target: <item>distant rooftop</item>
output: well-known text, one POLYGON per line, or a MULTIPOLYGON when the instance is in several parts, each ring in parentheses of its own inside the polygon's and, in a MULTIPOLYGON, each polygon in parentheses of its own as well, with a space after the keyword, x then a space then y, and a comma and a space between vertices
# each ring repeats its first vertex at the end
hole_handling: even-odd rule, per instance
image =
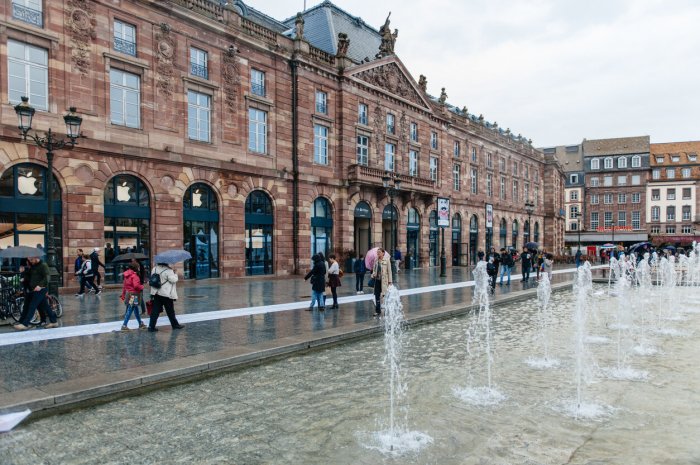
POLYGON ((650 149, 650 136, 637 136, 635 137, 613 138, 608 139, 586 140, 583 141, 583 148, 584 156, 610 155, 638 153, 648 153, 650 149))

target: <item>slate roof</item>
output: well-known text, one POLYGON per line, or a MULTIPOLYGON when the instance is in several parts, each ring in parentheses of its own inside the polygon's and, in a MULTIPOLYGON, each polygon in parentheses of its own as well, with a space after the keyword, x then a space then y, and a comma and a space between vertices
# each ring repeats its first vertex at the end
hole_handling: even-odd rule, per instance
MULTIPOLYGON (((304 21, 304 37, 313 46, 333 55, 337 53, 337 39, 338 33, 346 33, 350 41, 347 57, 358 63, 365 61, 365 59, 374 60, 379 50, 381 39, 378 31, 365 23, 361 18, 351 15, 327 0, 322 3, 306 10, 302 14, 304 21)), ((295 15, 283 21, 289 29, 294 27, 295 15)), ((290 37, 294 36, 292 31, 290 37)))
POLYGON ((586 140, 583 141, 583 148, 584 156, 610 155, 638 153, 648 153, 650 150, 650 136, 639 136, 637 137, 613 138, 608 139, 586 140))
POLYGON ((289 27, 277 20, 251 7, 239 0, 232 1, 230 0, 218 0, 218 2, 224 5, 231 4, 236 10, 240 12, 242 16, 262 26, 277 32, 280 33, 284 33, 288 31, 289 27))

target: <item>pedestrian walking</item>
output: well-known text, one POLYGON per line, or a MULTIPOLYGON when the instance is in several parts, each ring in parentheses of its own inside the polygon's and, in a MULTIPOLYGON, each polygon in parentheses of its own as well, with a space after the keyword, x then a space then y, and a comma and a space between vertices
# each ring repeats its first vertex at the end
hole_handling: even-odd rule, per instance
POLYGON ((575 255, 575 263, 577 269, 581 264, 581 261, 582 253, 580 249, 578 249, 575 255))
POLYGON ((82 267, 82 264, 84 259, 83 257, 84 253, 82 249, 77 249, 77 254, 76 258, 74 262, 74 273, 78 282, 79 285, 81 285, 82 277, 83 276, 79 273, 82 267))
POLYGON ((501 262, 501 256, 495 249, 495 247, 491 247, 490 251, 487 257, 487 261, 489 258, 493 258, 493 262, 495 267, 496 267, 496 274, 498 274, 499 269, 501 262))
POLYGON ((101 289, 101 275, 99 271, 100 266, 105 270, 105 265, 101 262, 99 257, 100 249, 99 247, 95 247, 90 255, 91 265, 93 275, 95 280, 97 284, 97 287, 101 289))
POLYGON ((142 292, 144 288, 138 273, 138 264, 130 263, 123 275, 124 278, 121 297, 121 301, 126 304, 125 316, 121 331, 128 331, 128 324, 132 313, 134 313, 140 329, 146 329, 146 325, 142 322, 139 311, 139 304, 142 299, 142 292))
POLYGON ((395 263, 396 273, 399 273, 400 267, 402 260, 402 254, 399 248, 397 246, 394 251, 394 259, 395 263))
POLYGON ((330 309, 338 309, 338 305, 337 288, 341 286, 340 273, 340 269, 335 254, 330 254, 328 258, 329 259, 328 280, 328 285, 330 288, 333 300, 333 304, 330 309))
POLYGON ((48 329, 58 327, 57 318, 55 313, 48 304, 47 297, 48 290, 47 288, 50 276, 50 272, 47 264, 38 257, 29 257, 29 262, 31 265, 28 275, 28 283, 29 295, 24 298, 29 299, 29 305, 24 308, 20 318, 20 322, 14 326, 14 329, 22 331, 30 328, 30 322, 36 310, 41 307, 40 311, 47 315, 50 321, 45 327, 48 329))
POLYGON ((319 254, 314 254, 312 257, 312 269, 308 272, 304 278, 304 280, 310 280, 312 290, 311 303, 307 310, 309 311, 313 311, 315 303, 318 302, 318 311, 325 311, 324 300, 325 285, 326 283, 325 277, 326 271, 325 266, 319 254))
POLYGON ((85 290, 87 286, 89 291, 94 291, 97 295, 101 295, 101 290, 95 285, 94 280, 94 273, 92 267, 92 261, 87 254, 83 256, 84 259, 80 269, 79 273, 81 277, 81 282, 79 292, 74 295, 81 297, 85 294, 85 290))
POLYGON ((543 260, 543 271, 546 272, 551 283, 552 277, 552 273, 554 261, 554 259, 553 255, 548 253, 549 254, 546 254, 543 260))
POLYGON ((489 278, 489 286, 491 294, 495 294, 495 289, 497 273, 497 268, 493 257, 489 257, 486 268, 489 278))
POLYGON ((501 248, 501 261, 500 268, 501 268, 499 285, 503 285, 503 281, 504 275, 507 275, 507 285, 510 285, 510 281, 511 269, 514 264, 514 262, 512 254, 504 248, 501 248))
MULTIPOLYGON (((134 266, 140 282, 143 285, 145 285, 146 279, 146 271, 145 267, 142 262, 135 259, 131 259, 130 266, 134 266)), ((145 301, 143 297, 143 286, 139 296, 139 303, 141 311, 141 315, 144 315, 146 312, 145 301)))
POLYGON ((377 248, 377 258, 375 262, 371 276, 374 280, 375 312, 375 316, 380 316, 382 301, 389 286, 393 284, 391 269, 391 265, 388 254, 381 248, 377 248))
POLYGON ((178 323, 174 309, 174 302, 178 299, 176 288, 176 284, 178 280, 178 276, 168 264, 160 263, 155 266, 151 271, 151 275, 157 274, 160 279, 160 287, 155 287, 151 286, 150 293, 153 300, 153 305, 150 317, 148 331, 153 332, 158 331, 156 324, 160 313, 164 308, 173 329, 181 329, 185 326, 178 323))
POLYGON ((528 249, 524 247, 522 254, 520 255, 522 274, 522 282, 528 282, 529 280, 530 273, 532 266, 532 255, 528 249))
POLYGON ((353 270, 355 274, 356 282, 356 295, 364 294, 363 290, 364 284, 365 275, 367 271, 364 259, 364 255, 360 254, 359 258, 355 262, 353 266, 353 270))

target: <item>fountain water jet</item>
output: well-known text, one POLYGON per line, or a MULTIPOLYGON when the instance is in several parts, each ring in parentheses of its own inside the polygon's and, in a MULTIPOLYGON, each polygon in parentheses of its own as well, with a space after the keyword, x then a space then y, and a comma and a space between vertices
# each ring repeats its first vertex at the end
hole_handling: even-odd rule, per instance
POLYGON ((550 358, 549 353, 549 348, 550 342, 549 331, 551 312, 549 306, 549 302, 552 290, 550 281, 547 274, 543 274, 538 285, 537 291, 538 307, 538 322, 539 330, 538 338, 542 341, 543 357, 541 358, 531 357, 527 359, 526 363, 532 367, 541 369, 559 366, 559 360, 550 358))

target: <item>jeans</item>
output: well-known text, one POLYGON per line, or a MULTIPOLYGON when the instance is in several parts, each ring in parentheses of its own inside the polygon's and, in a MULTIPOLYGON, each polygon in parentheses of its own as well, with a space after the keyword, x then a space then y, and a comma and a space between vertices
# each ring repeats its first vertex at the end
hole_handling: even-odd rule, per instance
POLYGON ((357 273, 356 276, 356 291, 358 292, 363 291, 365 274, 363 273, 357 273))
POLYGON ((527 263, 523 263, 522 268, 522 273, 523 281, 527 281, 529 280, 530 272, 532 267, 531 264, 527 263))
POLYGON ((127 300, 125 317, 123 325, 127 326, 133 312, 136 316, 136 319, 141 327, 142 323, 143 325, 140 315, 139 309, 139 305, 140 297, 136 295, 131 295, 127 300))
POLYGON ((48 316, 51 323, 57 323, 57 317, 55 313, 48 304, 47 297, 47 288, 42 288, 38 291, 32 291, 24 298, 29 300, 29 305, 26 306, 20 318, 20 323, 26 326, 29 326, 32 319, 37 308, 41 308, 40 312, 44 312, 48 316))
POLYGON ((502 284, 504 275, 505 274, 507 273, 507 277, 508 279, 507 284, 510 284, 511 267, 507 265, 501 265, 500 280, 500 284, 502 284))
POLYGON ((324 301, 325 297, 325 296, 324 292, 320 292, 312 290, 312 298, 310 306, 312 310, 316 302, 318 302, 318 305, 319 309, 323 308, 325 305, 324 301))

